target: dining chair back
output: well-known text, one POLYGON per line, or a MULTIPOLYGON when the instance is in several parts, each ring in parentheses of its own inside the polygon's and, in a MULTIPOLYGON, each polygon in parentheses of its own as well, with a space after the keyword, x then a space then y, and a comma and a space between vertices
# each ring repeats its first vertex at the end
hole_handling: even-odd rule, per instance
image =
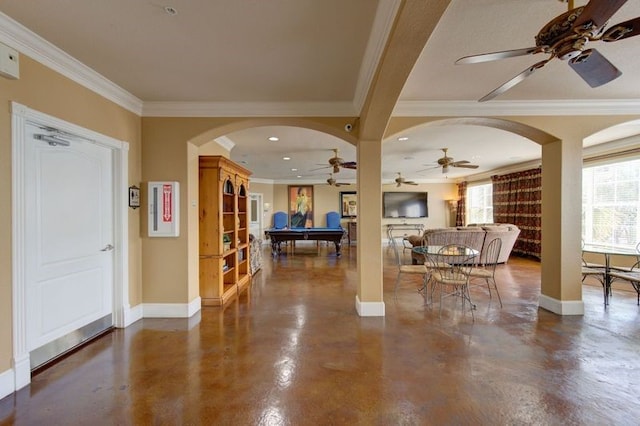
POLYGON ((471 268, 470 272, 469 272, 471 279, 476 278, 483 279, 488 289, 490 300, 492 288, 496 291, 501 308, 503 306, 495 277, 495 273, 502 246, 502 241, 500 238, 496 238, 487 245, 484 251, 484 256, 483 263, 471 268))

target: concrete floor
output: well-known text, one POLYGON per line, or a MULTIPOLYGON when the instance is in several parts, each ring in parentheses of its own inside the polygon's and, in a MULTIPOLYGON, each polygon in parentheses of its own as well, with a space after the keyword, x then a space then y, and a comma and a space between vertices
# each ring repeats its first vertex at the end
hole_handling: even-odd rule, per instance
POLYGON ((540 263, 515 257, 497 270, 503 308, 480 287, 471 292, 477 306, 474 323, 451 299, 439 317, 437 307, 425 306, 417 290, 419 279, 409 279, 392 297, 396 272, 391 251, 385 249, 385 317, 361 318, 355 312, 356 277, 354 248, 344 247, 342 259, 335 258, 332 248, 322 247, 319 257, 312 243, 299 245, 295 255, 287 254, 274 261, 265 247, 264 268, 255 276, 251 291, 224 308, 205 308, 192 319, 146 319, 108 334, 36 375, 30 386, 0 401, 0 424, 35 425, 504 425, 636 425, 640 423, 640 312, 634 293, 616 290, 608 308, 604 310, 601 287, 584 285, 585 316, 561 317, 537 308, 540 263))

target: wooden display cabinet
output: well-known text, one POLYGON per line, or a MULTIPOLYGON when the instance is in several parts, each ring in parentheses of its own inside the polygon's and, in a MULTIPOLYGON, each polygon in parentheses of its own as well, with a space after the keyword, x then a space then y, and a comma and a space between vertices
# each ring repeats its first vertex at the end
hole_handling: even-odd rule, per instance
POLYGON ((199 161, 199 232, 200 294, 203 306, 221 306, 232 300, 239 294, 248 288, 250 282, 249 253, 248 205, 249 177, 251 172, 221 156, 200 156, 199 161))

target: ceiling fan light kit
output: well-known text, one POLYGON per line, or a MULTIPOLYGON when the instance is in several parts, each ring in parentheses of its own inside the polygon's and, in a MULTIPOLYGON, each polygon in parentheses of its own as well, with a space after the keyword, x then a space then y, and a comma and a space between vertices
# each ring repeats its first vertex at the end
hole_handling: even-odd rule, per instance
POLYGON ((322 170, 320 169, 331 168, 334 173, 339 173, 342 168, 352 169, 356 170, 356 162, 352 161, 347 162, 338 156, 338 148, 333 149, 334 157, 329 158, 328 163, 330 165, 311 170, 311 171, 322 170))
POLYGON ((488 94, 478 100, 482 102, 495 98, 513 87, 555 58, 568 61, 569 66, 591 87, 597 87, 608 83, 623 75, 617 68, 595 49, 587 49, 588 43, 598 41, 613 42, 635 36, 640 33, 640 17, 614 25, 610 29, 605 31, 609 20, 628 0, 591 0, 584 6, 573 9, 573 0, 568 0, 568 11, 558 16, 545 25, 535 37, 536 47, 526 48, 461 57, 455 64, 470 64, 541 53, 550 54, 548 58, 529 67, 488 94))
POLYGON ((444 154, 444 156, 438 159, 436 162, 438 165, 433 168, 437 168, 440 167, 443 174, 449 173, 449 167, 453 167, 473 169, 476 169, 480 166, 470 163, 469 161, 465 160, 454 161, 454 158, 447 156, 448 148, 441 148, 444 154))
POLYGON ((350 185, 350 183, 344 183, 338 182, 334 179, 333 174, 330 174, 330 176, 326 181, 328 185, 338 187, 348 185, 350 185))

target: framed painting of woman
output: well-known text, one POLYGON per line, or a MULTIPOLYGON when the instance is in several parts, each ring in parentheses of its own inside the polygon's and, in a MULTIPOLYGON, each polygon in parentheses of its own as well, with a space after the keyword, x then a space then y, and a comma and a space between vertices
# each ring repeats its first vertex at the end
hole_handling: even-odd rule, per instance
POLYGON ((313 209, 313 186, 288 186, 289 202, 289 206, 290 228, 311 228, 314 226, 313 209))

